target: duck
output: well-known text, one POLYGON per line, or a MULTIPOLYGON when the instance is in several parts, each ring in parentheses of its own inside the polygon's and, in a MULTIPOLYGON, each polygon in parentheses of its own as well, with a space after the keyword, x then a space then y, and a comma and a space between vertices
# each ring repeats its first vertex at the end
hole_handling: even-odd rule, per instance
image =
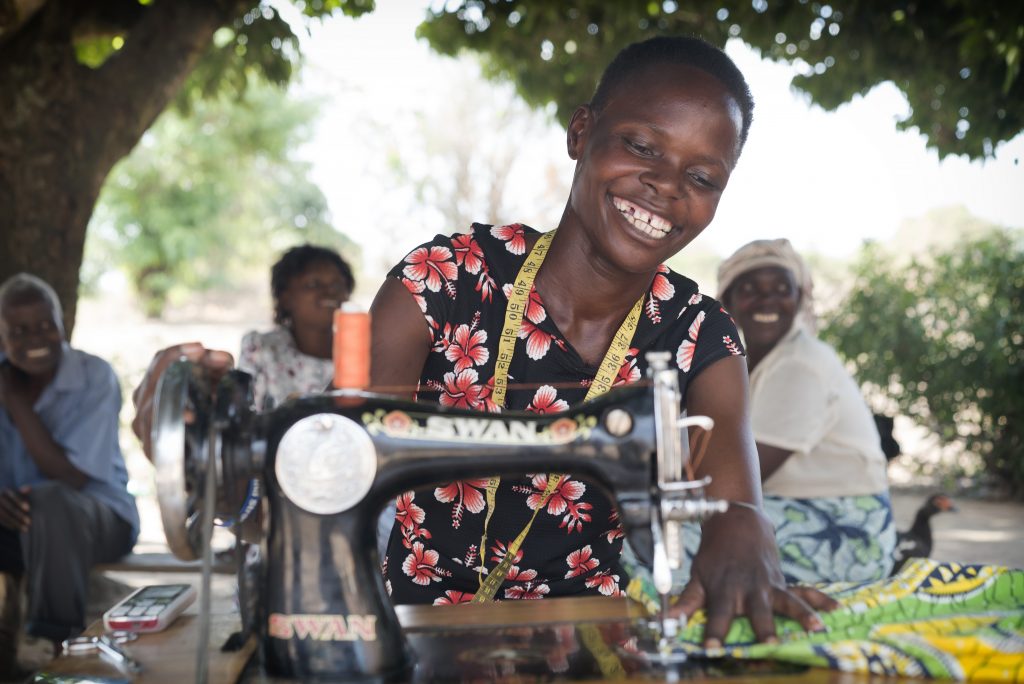
POLYGON ((931 526, 931 518, 938 513, 958 510, 950 497, 942 493, 937 493, 930 496, 918 510, 910 528, 904 531, 897 530, 897 543, 893 554, 895 563, 892 572, 893 576, 903 567, 910 558, 929 557, 932 551, 933 541, 931 526))

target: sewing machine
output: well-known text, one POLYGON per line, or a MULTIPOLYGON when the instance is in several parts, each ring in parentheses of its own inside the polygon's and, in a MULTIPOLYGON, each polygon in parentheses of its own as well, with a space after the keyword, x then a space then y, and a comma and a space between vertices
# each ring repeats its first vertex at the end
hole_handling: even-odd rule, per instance
POLYGON ((253 412, 249 375, 234 370, 219 382, 213 401, 201 375, 186 361, 172 366, 160 381, 154 415, 154 451, 160 507, 169 547, 181 559, 209 558, 211 524, 216 520, 262 546, 262 569, 240 564, 239 579, 243 627, 258 633, 262 665, 270 675, 302 679, 407 678, 416 660, 390 602, 379 567, 375 521, 385 502, 410 489, 474 477, 531 472, 570 472, 589 480, 617 502, 625 534, 641 561, 650 567, 663 604, 659 616, 636 624, 641 649, 632 656, 646 659, 654 667, 672 667, 684 658, 671 644, 679 625, 666 611, 672 571, 682 563, 681 523, 724 511, 728 504, 705 497, 706 482, 687 478, 689 424, 710 428, 705 417, 681 417, 677 374, 667 353, 648 355, 651 372, 647 382, 615 389, 596 400, 558 414, 519 413, 485 414, 408 401, 366 391, 344 390, 290 400, 269 413, 253 412))

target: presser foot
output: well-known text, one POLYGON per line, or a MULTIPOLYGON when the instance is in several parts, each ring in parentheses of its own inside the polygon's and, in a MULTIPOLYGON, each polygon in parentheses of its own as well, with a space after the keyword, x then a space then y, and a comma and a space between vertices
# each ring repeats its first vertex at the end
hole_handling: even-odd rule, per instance
POLYGON ((620 650, 622 657, 643 663, 645 667, 658 669, 665 673, 667 681, 673 681, 671 673, 681 674, 680 666, 686 665, 690 658, 676 638, 678 633, 685 625, 685 621, 673 618, 638 621, 635 641, 620 650))

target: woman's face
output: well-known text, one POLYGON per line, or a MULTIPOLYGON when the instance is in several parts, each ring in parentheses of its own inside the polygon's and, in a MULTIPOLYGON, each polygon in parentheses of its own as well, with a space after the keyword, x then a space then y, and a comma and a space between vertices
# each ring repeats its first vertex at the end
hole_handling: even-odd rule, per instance
POLYGON ((681 65, 656 64, 636 72, 614 90, 600 112, 582 106, 574 114, 568 129, 568 152, 577 162, 570 199, 570 221, 577 221, 603 258, 625 272, 650 272, 697 237, 712 220, 738 156, 741 116, 736 100, 719 80, 699 69, 681 65))
POLYGON ((743 333, 745 344, 751 347, 772 348, 791 328, 800 305, 800 292, 793 273, 788 269, 777 266, 766 266, 748 271, 739 276, 729 288, 726 305, 743 333))
POLYGON ((280 299, 281 306, 289 315, 292 321, 293 328, 306 327, 330 330, 333 322, 333 311, 350 298, 350 294, 346 279, 340 270, 329 261, 314 261, 305 270, 292 278, 280 299))

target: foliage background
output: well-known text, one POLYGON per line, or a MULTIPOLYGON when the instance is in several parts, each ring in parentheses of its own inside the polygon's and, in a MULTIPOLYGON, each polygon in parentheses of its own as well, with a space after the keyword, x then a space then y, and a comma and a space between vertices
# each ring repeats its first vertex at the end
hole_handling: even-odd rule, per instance
POLYGON ((853 264, 848 293, 831 312, 823 334, 854 367, 868 394, 888 400, 889 405, 929 429, 945 444, 954 444, 981 458, 986 476, 1018 496, 1024 495, 1024 231, 991 230, 972 237, 965 229, 962 238, 910 258, 903 252, 887 252, 881 245, 867 244, 853 264))

